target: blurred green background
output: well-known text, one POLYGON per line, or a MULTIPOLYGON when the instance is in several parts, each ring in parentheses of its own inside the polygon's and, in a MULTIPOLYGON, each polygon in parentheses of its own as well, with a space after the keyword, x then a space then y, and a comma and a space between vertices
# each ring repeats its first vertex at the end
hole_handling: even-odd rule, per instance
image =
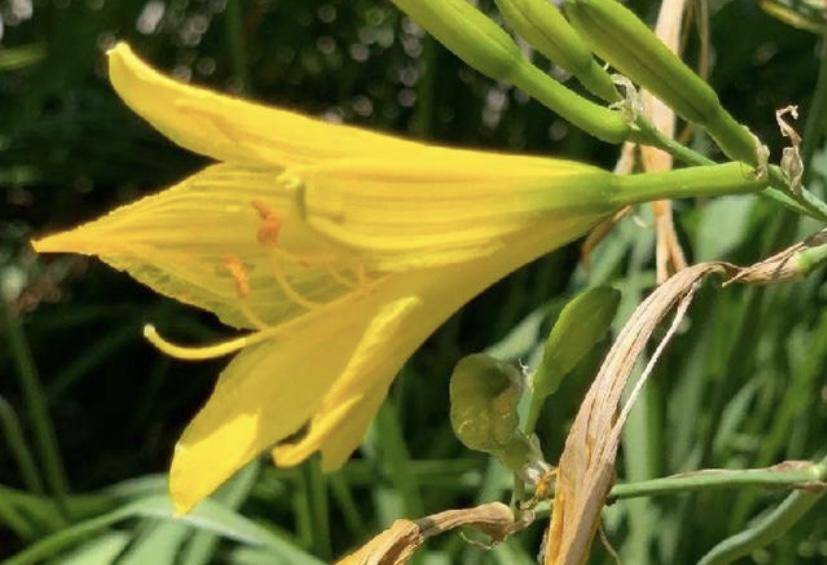
MULTIPOLYGON (((620 225, 596 251, 586 271, 573 244, 517 272, 473 301, 436 333, 406 366, 357 457, 340 472, 322 477, 314 461, 298 469, 277 470, 266 460, 248 467, 188 522, 167 521, 164 473, 179 432, 208 395, 223 362, 186 364, 169 360, 141 340, 140 329, 148 320, 181 341, 198 342, 227 334, 214 318, 160 297, 103 264, 78 257, 35 257, 27 242, 33 236, 72 226, 168 185, 204 165, 203 159, 177 148, 127 110, 107 84, 103 52, 117 40, 127 40, 141 56, 181 79, 331 119, 444 143, 563 156, 612 167, 618 148, 598 143, 509 87, 477 75, 381 0, 0 0, 0 287, 4 303, 0 335, 0 559, 36 546, 42 558, 64 563, 310 563, 342 554, 398 519, 509 497, 511 476, 489 457, 466 450, 454 437, 448 421, 448 377, 462 355, 491 348, 503 359, 529 361, 564 303, 585 285, 610 284, 624 292, 619 324, 654 283, 653 234, 647 208, 620 225)), ((827 320, 823 271, 802 282, 769 288, 705 286, 679 336, 668 350, 627 427, 617 471, 621 480, 633 481, 707 467, 747 468, 821 456, 827 448, 827 320)), ((766 15, 752 0, 709 1, 711 81, 728 108, 779 154, 782 143, 774 118, 774 109, 796 103, 807 118, 819 68, 817 35, 790 27, 766 15)), ((785 493, 741 489, 618 502, 605 512, 605 532, 627 563, 689 563, 781 500, 785 493)), ((816 229, 764 200, 749 196, 676 203, 678 231, 691 260, 722 259, 749 264, 816 229)), ((533 563, 539 548, 544 520, 491 552, 481 551, 454 532, 429 543, 419 563, 533 563)), ((571 419, 606 346, 605 342, 565 383, 544 412, 538 429, 548 461, 557 461, 571 419)), ((782 540, 751 556, 755 563, 824 563, 827 559, 827 507, 823 501, 782 540)), ((817 145, 810 173, 811 188, 825 192, 827 154, 817 145)), ((686 34, 687 61, 696 66, 700 45, 698 17, 686 34)), ((639 0, 628 5, 652 23, 659 2, 639 0)), ((594 563, 613 562, 598 542, 592 552, 594 563)), ((697 135, 691 144, 708 151, 709 142, 697 135)))

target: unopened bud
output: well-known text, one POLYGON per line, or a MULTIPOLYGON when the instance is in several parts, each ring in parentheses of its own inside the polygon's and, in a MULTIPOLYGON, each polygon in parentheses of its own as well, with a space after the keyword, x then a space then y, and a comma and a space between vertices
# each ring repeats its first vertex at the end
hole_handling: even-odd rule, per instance
POLYGON ((556 81, 531 63, 522 53, 519 47, 509 35, 493 21, 466 0, 391 0, 406 14, 469 65, 484 74, 498 81, 509 82, 578 127, 604 141, 618 143, 626 140, 630 134, 630 126, 620 114, 580 96, 556 81))
POLYGON ((722 106, 714 90, 661 41, 634 13, 615 0, 566 0, 565 10, 572 24, 596 53, 622 73, 652 93, 677 112, 680 116, 705 128, 730 158, 755 165, 757 161, 756 148, 751 134, 747 128, 737 122, 722 106))
POLYGON ((609 73, 598 64, 586 43, 563 16, 557 7, 546 0, 495 0, 505 20, 512 29, 547 58, 565 70, 571 73, 592 93, 607 101, 614 102, 620 99, 609 73))

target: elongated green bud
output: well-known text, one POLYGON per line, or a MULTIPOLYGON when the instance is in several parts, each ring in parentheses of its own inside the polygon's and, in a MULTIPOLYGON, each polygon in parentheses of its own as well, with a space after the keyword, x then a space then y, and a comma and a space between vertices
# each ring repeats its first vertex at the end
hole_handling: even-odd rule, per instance
POLYGON ((399 8, 469 65, 484 74, 498 81, 509 82, 578 127, 600 139, 612 143, 619 143, 629 138, 630 126, 619 113, 594 103, 568 89, 544 73, 525 58, 517 45, 505 31, 466 0, 392 0, 399 8))
POLYGON ((620 97, 608 72, 598 64, 588 46, 555 6, 546 0, 496 0, 496 4, 509 26, 524 39, 550 60, 575 76, 591 92, 602 99, 612 102, 617 101, 620 97))
POLYGON ((703 126, 716 140, 722 149, 730 158, 754 165, 758 164, 756 140, 745 126, 738 124, 722 106, 714 90, 665 45, 634 13, 615 0, 566 0, 565 10, 572 24, 586 40, 594 51, 622 73, 654 94, 687 120, 703 126))

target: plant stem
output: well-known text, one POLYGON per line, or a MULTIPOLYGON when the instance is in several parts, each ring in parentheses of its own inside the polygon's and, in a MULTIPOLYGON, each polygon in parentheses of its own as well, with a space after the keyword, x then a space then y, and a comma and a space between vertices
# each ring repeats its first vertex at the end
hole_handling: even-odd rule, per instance
MULTIPOLYGON (((769 468, 736 470, 714 469, 679 474, 656 479, 616 485, 611 489, 607 497, 607 503, 634 498, 680 494, 686 492, 717 488, 749 487, 771 489, 800 489, 787 497, 810 501, 803 511, 809 508, 827 492, 827 456, 817 464, 809 462, 793 465, 783 463, 769 468)), ((550 508, 543 503, 535 512, 538 518, 548 515, 550 508)), ((553 489, 548 496, 553 499, 553 489)), ((804 506, 798 502, 799 511, 804 506)), ((789 504, 786 500, 781 506, 789 504)))
POLYGON ((734 162, 726 164, 683 168, 664 172, 615 176, 613 182, 616 189, 617 205, 631 204, 666 198, 678 198, 692 196, 711 196, 754 192, 767 184, 766 180, 757 180, 750 167, 741 163, 734 162))
POLYGON ((302 467, 303 472, 313 528, 312 534, 314 551, 316 555, 326 561, 330 560, 332 556, 332 549, 330 531, 328 499, 326 480, 321 469, 321 457, 317 455, 310 458, 302 467))
POLYGON ((26 542, 31 542, 37 537, 31 525, 11 502, 11 501, 4 497, 0 497, 0 525, 4 525, 22 540, 26 542))
POLYGON ((243 91, 249 93, 250 87, 249 67, 248 66, 245 46, 244 41, 244 35, 241 0, 228 0, 226 5, 225 18, 226 32, 233 72, 240 80, 243 91))
POLYGON ((344 523, 349 530, 352 537, 361 542, 368 538, 370 534, 361 515, 357 502, 343 473, 339 472, 331 473, 327 478, 331 489, 331 493, 337 504, 342 515, 344 523))
MULTIPOLYGON (((807 490, 801 490, 791 493, 777 508, 750 527, 743 531, 722 541, 711 550, 699 561, 697 565, 724 565, 748 555, 754 551, 771 543, 779 538, 813 507, 827 492, 824 488, 815 491, 807 490)), ((824 481, 827 477, 827 455, 820 462, 810 467, 810 481, 824 481)))
POLYGON ((670 154, 677 159, 686 164, 695 165, 710 165, 715 164, 715 161, 682 144, 671 137, 664 134, 651 122, 645 116, 639 116, 636 123, 640 130, 635 137, 634 141, 646 145, 650 145, 658 148, 670 154))
POLYGON ((32 355, 18 319, 5 302, 0 299, 0 307, 5 324, 10 354, 16 366, 20 386, 26 406, 26 410, 35 435, 36 445, 45 470, 45 479, 56 500, 62 513, 66 515, 65 498, 68 492, 68 483, 58 446, 54 427, 48 412, 46 397, 32 355))
POLYGON ((769 167, 768 172, 770 181, 774 187, 785 191, 785 193, 793 198, 797 203, 808 211, 808 215, 823 222, 827 221, 827 205, 811 192, 802 186, 797 189, 789 189, 787 186, 787 181, 780 167, 774 165, 769 167))
POLYGON ((805 184, 810 180, 812 160, 820 137, 824 131, 827 118, 827 30, 821 39, 820 62, 816 87, 805 124, 803 140, 802 158, 805 173, 804 180, 805 184))
MULTIPOLYGON (((779 167, 771 166, 768 171, 772 186, 763 189, 760 194, 778 203, 796 213, 809 216, 823 222, 827 222, 827 205, 802 186, 796 191, 791 191, 779 167)), ((636 123, 640 129, 634 137, 634 141, 661 149, 685 164, 703 166, 714 164, 716 162, 663 134, 650 122, 644 117, 639 117, 636 123)))
POLYGON ((783 469, 779 466, 762 469, 730 470, 708 470, 682 474, 633 483, 616 485, 610 492, 609 501, 631 498, 697 490, 709 488, 748 487, 779 488, 794 488, 820 481, 821 466, 812 463, 799 468, 783 469))
POLYGON ((18 417, 12 406, 0 395, 0 426, 3 430, 11 453, 16 462, 22 478, 28 490, 35 494, 44 494, 43 483, 33 457, 26 440, 18 417))

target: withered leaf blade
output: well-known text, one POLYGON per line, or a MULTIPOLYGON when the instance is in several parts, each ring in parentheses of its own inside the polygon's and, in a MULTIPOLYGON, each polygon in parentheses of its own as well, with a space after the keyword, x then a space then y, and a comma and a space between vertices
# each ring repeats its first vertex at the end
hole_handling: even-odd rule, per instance
POLYGON ((614 478, 614 465, 623 425, 638 392, 689 305, 700 281, 710 274, 727 272, 732 269, 727 264, 714 262, 695 265, 679 272, 655 290, 635 311, 617 338, 583 401, 570 431, 559 463, 557 485, 545 559, 546 565, 580 565, 586 561, 591 542, 599 525, 600 513, 614 478), (677 306, 678 310, 672 326, 640 378, 626 406, 617 414, 621 396, 631 372, 655 329, 671 310, 677 306))
POLYGON ((498 543, 530 524, 534 516, 526 512, 517 520, 508 506, 498 502, 493 502, 466 509, 449 510, 428 516, 415 521, 404 519, 397 520, 387 529, 369 541, 355 552, 338 561, 336 565, 401 565, 407 562, 428 538, 432 537, 462 526, 472 527, 488 535, 494 543, 498 543))

